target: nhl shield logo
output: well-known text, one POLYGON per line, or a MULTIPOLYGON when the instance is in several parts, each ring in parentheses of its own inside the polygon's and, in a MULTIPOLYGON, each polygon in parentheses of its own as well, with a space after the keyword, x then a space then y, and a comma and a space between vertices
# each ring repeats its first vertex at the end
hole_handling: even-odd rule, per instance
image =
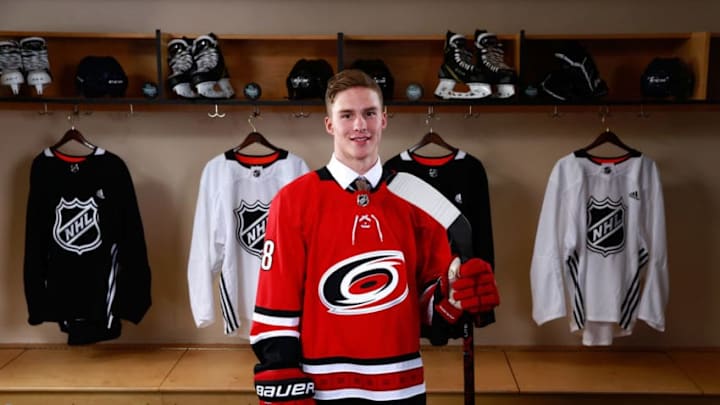
POLYGON ((246 251, 255 256, 262 257, 262 251, 266 229, 269 206, 270 205, 257 201, 251 205, 242 200, 240 206, 234 210, 237 221, 236 234, 239 243, 246 251))
POLYGON ((53 228, 53 237, 57 244, 67 251, 75 252, 79 255, 97 248, 102 243, 99 222, 99 217, 97 205, 92 197, 86 201, 81 201, 75 198, 69 202, 62 198, 56 207, 55 214, 55 222, 53 228))
POLYGON ((587 238, 587 247, 592 251, 606 256, 623 250, 625 239, 625 207, 622 203, 622 199, 614 201, 609 198, 599 201, 591 197, 587 206, 587 221, 588 225, 587 238))

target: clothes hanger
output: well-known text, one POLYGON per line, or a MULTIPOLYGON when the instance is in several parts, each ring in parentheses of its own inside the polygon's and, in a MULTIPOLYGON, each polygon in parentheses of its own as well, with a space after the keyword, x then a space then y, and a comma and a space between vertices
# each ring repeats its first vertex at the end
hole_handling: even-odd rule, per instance
MULTIPOLYGON (((590 150, 605 143, 609 143, 619 147, 627 152, 632 156, 639 156, 640 152, 622 142, 618 136, 614 132, 610 130, 609 126, 606 126, 605 130, 598 135, 593 142, 581 149, 581 151, 587 154, 590 150)), ((601 114, 601 122, 605 125, 605 120, 606 114, 601 114)))
POLYGON ((434 144, 439 146, 453 153, 457 152, 457 148, 447 143, 437 132, 433 131, 432 126, 429 124, 434 117, 434 113, 432 107, 429 107, 428 116, 426 120, 426 124, 429 125, 429 131, 421 138, 419 142, 409 148, 408 151, 413 154, 417 150, 425 146, 430 144, 434 144))
POLYGON ((280 149, 271 143, 259 132, 257 130, 253 122, 256 117, 259 117, 260 113, 256 110, 250 116, 248 119, 248 123, 252 129, 252 131, 245 138, 235 149, 236 152, 252 144, 257 143, 275 152, 280 151, 280 149))
POLYGON ((88 149, 95 150, 97 146, 88 141, 82 134, 77 128, 76 130, 74 123, 72 119, 72 115, 68 115, 68 120, 71 121, 71 128, 67 130, 63 136, 58 142, 51 146, 51 149, 56 150, 65 144, 70 141, 75 141, 88 148, 88 149))

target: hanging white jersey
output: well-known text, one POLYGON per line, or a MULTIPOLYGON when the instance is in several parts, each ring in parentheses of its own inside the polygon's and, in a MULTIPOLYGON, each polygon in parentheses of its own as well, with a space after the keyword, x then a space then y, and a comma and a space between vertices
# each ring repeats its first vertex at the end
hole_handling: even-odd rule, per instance
POLYGON ((578 151, 559 160, 553 169, 547 186, 537 231, 531 269, 531 281, 533 305, 533 318, 538 325, 565 316, 568 306, 573 310, 569 318, 571 331, 581 334, 583 345, 610 345, 614 337, 630 335, 637 319, 641 319, 657 331, 665 331, 665 310, 668 297, 668 276, 663 196, 657 167, 651 159, 639 153, 616 159, 600 159, 589 155, 584 151, 578 151))
POLYGON ((230 150, 212 159, 206 164, 201 177, 194 221, 188 268, 188 281, 191 309, 197 327, 207 327, 215 322, 215 301, 213 292, 216 277, 219 290, 220 306, 224 322, 225 334, 248 338, 254 305, 258 274, 270 202, 280 188, 309 170, 307 164, 299 157, 282 149, 268 156, 254 156, 242 155, 230 150))

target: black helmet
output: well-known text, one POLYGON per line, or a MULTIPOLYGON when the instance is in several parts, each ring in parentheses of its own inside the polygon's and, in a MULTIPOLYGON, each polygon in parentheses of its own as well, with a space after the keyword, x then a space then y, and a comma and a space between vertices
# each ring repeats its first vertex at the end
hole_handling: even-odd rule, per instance
POLYGON ((324 98, 328 80, 333 76, 333 70, 330 64, 324 59, 299 59, 296 63, 286 79, 286 83, 289 99, 324 98))
POLYGON ((109 56, 88 56, 83 58, 78 66, 75 81, 78 92, 86 97, 101 97, 107 95, 115 97, 120 97, 124 96, 128 85, 128 78, 123 69, 116 59, 109 56))
POLYGON ((392 74, 386 64, 381 59, 357 59, 351 66, 352 69, 357 69, 362 71, 374 79, 380 88, 384 99, 388 100, 392 99, 394 90, 394 79, 392 74))
POLYGON ((687 65, 680 58, 675 57, 671 58, 656 58, 652 60, 643 73, 641 79, 641 89, 643 97, 658 98, 673 97, 679 99, 684 99, 689 98, 692 94, 694 83, 694 78, 693 74, 687 65))

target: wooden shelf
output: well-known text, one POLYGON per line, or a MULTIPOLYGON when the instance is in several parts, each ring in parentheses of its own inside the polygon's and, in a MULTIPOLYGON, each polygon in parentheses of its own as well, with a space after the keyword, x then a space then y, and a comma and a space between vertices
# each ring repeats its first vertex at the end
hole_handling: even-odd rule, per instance
MULTIPOLYGON (((518 71, 521 82, 513 99, 441 100, 433 95, 438 71, 443 59, 444 35, 403 35, 387 36, 356 34, 280 36, 276 35, 218 34, 219 42, 236 95, 230 99, 181 99, 165 86, 167 75, 167 44, 171 39, 183 37, 193 38, 203 34, 167 33, 158 30, 154 33, 36 32, 0 31, 0 37, 18 39, 30 36, 42 36, 47 42, 53 82, 42 97, 32 95, 28 86, 23 86, 21 96, 13 96, 7 86, 0 86, 0 108, 10 110, 45 109, 44 105, 61 106, 85 105, 94 110, 125 110, 130 105, 153 111, 182 111, 216 104, 233 108, 264 106, 276 109, 304 107, 320 108, 323 100, 288 100, 285 80, 298 59, 326 59, 336 70, 349 67, 357 59, 381 59, 389 68, 395 80, 393 96, 385 104, 398 111, 418 112, 432 106, 452 108, 472 107, 480 110, 513 112, 542 110, 557 105, 564 109, 592 110, 598 106, 693 110, 714 109, 720 102, 720 73, 716 73, 720 59, 720 34, 705 32, 620 34, 533 34, 524 32, 497 35, 504 49, 506 63, 518 71), (549 98, 527 98, 522 92, 527 84, 537 85, 557 64, 552 52, 557 44, 567 40, 577 41, 589 51, 609 89, 609 94, 601 99, 577 103, 559 103, 549 98), (653 57, 680 57, 693 71, 696 83, 689 100, 643 100, 640 89, 640 76, 653 57), (74 77, 80 60, 87 55, 111 55, 119 61, 128 76, 127 97, 90 99, 77 96, 74 77), (419 101, 407 101, 405 91, 410 82, 420 84, 425 92, 419 101), (255 101, 244 98, 243 87, 250 82, 260 84, 262 97, 255 101), (146 81, 159 84, 160 94, 155 99, 143 98, 141 88, 146 81)), ((468 35, 468 48, 472 50, 473 38, 468 35)))

